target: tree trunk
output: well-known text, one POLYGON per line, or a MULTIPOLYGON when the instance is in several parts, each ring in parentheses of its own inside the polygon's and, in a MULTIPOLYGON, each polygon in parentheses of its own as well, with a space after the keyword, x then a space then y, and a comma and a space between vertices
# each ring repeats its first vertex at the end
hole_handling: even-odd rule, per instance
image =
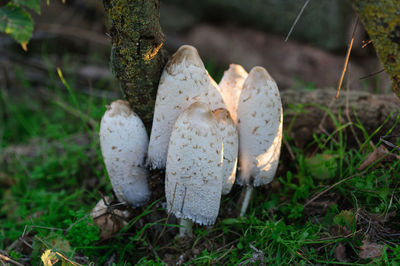
POLYGON ((104 0, 104 6, 109 19, 111 23, 110 28, 110 32, 112 39, 111 66, 113 72, 120 81, 121 88, 125 97, 129 102, 133 109, 141 118, 149 131, 151 127, 153 113, 157 89, 160 77, 167 58, 166 52, 162 48, 164 41, 164 36, 161 29, 160 22, 160 0, 148 0, 144 1, 132 0, 104 0))
MULTIPOLYGON (((391 135, 400 135, 400 127, 398 124, 400 116, 400 102, 393 94, 387 95, 378 95, 360 91, 355 91, 343 92, 343 96, 336 100, 335 97, 336 91, 333 89, 318 89, 313 91, 295 90, 289 90, 281 92, 284 114, 284 132, 288 133, 294 139, 296 146, 302 148, 313 141, 313 134, 324 133, 329 134, 334 132, 339 126, 333 121, 332 116, 336 119, 338 124, 343 125, 349 122, 362 125, 366 132, 365 133, 369 136, 377 130, 373 140, 378 140, 380 136, 386 135, 392 127, 391 135)), ((353 131, 349 126, 344 129, 350 144, 356 144, 356 138, 361 142, 365 141, 367 137, 357 126, 353 126, 353 131)))
POLYGON ((384 66, 385 70, 391 78, 393 83, 393 90, 400 99, 400 0, 351 0, 354 9, 362 22, 374 45, 380 60, 384 66))

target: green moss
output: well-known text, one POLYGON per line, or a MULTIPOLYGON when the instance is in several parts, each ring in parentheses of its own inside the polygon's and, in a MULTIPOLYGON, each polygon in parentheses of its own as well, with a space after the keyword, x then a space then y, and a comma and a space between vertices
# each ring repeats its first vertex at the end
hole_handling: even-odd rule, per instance
POLYGON ((376 49, 379 58, 383 64, 386 72, 390 75, 393 83, 393 90, 400 99, 400 0, 383 0, 379 1, 371 0, 352 0, 353 6, 367 31, 376 49))

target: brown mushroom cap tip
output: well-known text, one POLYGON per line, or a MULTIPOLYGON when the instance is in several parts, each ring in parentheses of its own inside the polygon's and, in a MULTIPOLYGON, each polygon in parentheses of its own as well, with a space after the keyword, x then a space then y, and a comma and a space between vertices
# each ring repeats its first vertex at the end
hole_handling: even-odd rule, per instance
POLYGON ((133 113, 128 102, 124 100, 117 100, 113 102, 112 101, 111 105, 107 106, 107 110, 110 117, 112 117, 118 115, 122 115, 126 117, 127 117, 133 113))
POLYGON ((169 61, 166 66, 166 70, 170 73, 171 73, 175 65, 181 64, 184 60, 185 61, 190 64, 192 64, 198 67, 204 67, 204 65, 200 57, 196 48, 192 46, 188 45, 183 45, 172 55, 169 61))

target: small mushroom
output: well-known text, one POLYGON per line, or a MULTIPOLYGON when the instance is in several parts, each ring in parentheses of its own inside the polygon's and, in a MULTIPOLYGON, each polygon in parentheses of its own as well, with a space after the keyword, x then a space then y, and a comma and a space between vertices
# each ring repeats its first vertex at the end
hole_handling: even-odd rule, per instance
POLYGON ((112 185, 115 193, 119 201, 127 203, 134 207, 143 205, 149 199, 150 195, 147 180, 148 173, 144 165, 145 157, 148 146, 148 137, 143 123, 140 119, 131 109, 127 101, 118 100, 111 103, 104 115, 101 121, 100 130, 100 144, 105 165, 112 185))
POLYGON ((196 49, 192 46, 184 45, 173 55, 167 63, 160 79, 156 100, 153 122, 150 138, 147 163, 152 169, 161 169, 165 167, 168 149, 168 145, 172 129, 176 120, 181 113, 193 103, 199 101, 207 103, 212 110, 225 106, 217 84, 212 79, 208 74, 200 57, 196 49))
POLYGON ((240 141, 239 146, 239 163, 240 169, 237 181, 240 185, 247 186, 242 207, 241 216, 245 213, 253 186, 255 187, 267 184, 271 182, 276 172, 278 164, 280 153, 282 137, 282 104, 278 88, 275 82, 264 68, 260 67, 254 67, 250 72, 243 86, 242 92, 240 96, 237 115, 239 136, 240 141))
POLYGON ((219 84, 219 86, 223 99, 226 104, 226 108, 227 108, 234 122, 237 123, 237 109, 242 88, 246 78, 247 78, 248 74, 244 68, 240 65, 234 64, 230 64, 229 69, 225 71, 223 76, 219 84))
POLYGON ((222 195, 226 195, 230 192, 235 181, 238 157, 238 147, 239 143, 238 138, 238 132, 235 123, 234 123, 228 110, 222 108, 216 110, 213 112, 218 122, 219 132, 223 140, 223 180, 222 195))
POLYGON ((219 210, 222 186, 222 168, 223 160, 222 141, 219 135, 218 122, 210 110, 207 104, 197 102, 193 104, 179 116, 174 126, 169 143, 168 154, 166 166, 166 185, 165 189, 167 202, 167 207, 168 211, 174 213, 176 217, 181 219, 181 225, 180 236, 191 235, 191 225, 192 221, 202 225, 211 225, 215 223, 219 210))

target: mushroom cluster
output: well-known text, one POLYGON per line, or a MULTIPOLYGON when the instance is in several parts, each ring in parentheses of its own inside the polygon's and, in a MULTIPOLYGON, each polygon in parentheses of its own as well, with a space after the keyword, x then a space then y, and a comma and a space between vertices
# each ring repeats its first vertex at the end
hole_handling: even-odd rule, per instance
POLYGON ((150 195, 147 183, 147 167, 154 169, 165 169, 165 192, 168 210, 181 220, 180 236, 191 235, 192 221, 201 225, 211 225, 215 223, 219 210, 221 196, 229 193, 234 183, 244 186, 244 195, 240 215, 245 215, 253 187, 264 185, 272 181, 277 169, 282 137, 282 105, 277 85, 264 68, 255 66, 248 74, 240 65, 231 64, 219 84, 210 77, 196 49, 188 45, 184 45, 170 58, 163 71, 158 88, 152 128, 149 140, 141 120, 130 108, 127 102, 119 100, 112 103, 101 120, 100 141, 104 161, 115 193, 119 200, 133 206, 143 205, 150 195))

